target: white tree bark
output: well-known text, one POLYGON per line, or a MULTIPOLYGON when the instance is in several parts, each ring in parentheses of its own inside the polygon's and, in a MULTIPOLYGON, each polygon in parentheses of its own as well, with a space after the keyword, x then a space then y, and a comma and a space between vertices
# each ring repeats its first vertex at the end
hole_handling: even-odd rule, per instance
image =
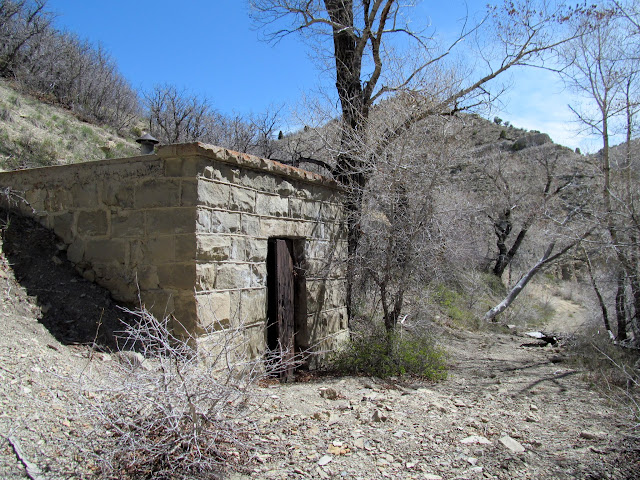
POLYGON ((517 283, 509 292, 505 298, 497 305, 489 310, 484 317, 486 321, 491 320, 495 320, 495 317, 509 307, 533 277, 545 266, 551 263, 557 259, 580 242, 585 236, 571 243, 555 254, 551 255, 555 247, 555 242, 550 243, 541 258, 517 283))

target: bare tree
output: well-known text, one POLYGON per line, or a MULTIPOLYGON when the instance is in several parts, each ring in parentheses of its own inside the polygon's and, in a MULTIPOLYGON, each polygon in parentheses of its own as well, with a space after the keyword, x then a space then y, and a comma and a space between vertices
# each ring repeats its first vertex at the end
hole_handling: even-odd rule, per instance
POLYGON ((555 254, 553 253, 555 249, 556 245, 555 241, 551 242, 546 248, 542 256, 520 279, 516 284, 508 293, 506 297, 497 305, 489 310, 484 317, 485 320, 494 320, 496 316, 508 308, 531 280, 537 273, 558 259, 581 242, 587 235, 586 233, 583 237, 571 241, 555 254))
MULTIPOLYGON (((538 61, 545 52, 576 33, 563 31, 558 37, 559 27, 576 11, 543 2, 539 5, 529 1, 505 4, 505 10, 493 9, 480 24, 463 27, 458 38, 443 48, 438 48, 434 40, 418 28, 413 28, 409 22, 407 5, 396 0, 250 0, 252 11, 256 20, 269 29, 269 39, 276 40, 292 33, 305 34, 326 52, 333 61, 341 116, 339 145, 335 149, 335 177, 347 188, 348 194, 344 203, 348 218, 349 258, 355 259, 360 238, 363 192, 375 166, 391 146, 418 122, 432 115, 450 115, 486 100, 490 82, 510 68, 538 61), (456 47, 471 36, 489 18, 493 19, 495 38, 502 47, 498 58, 485 58, 485 69, 474 76, 458 74, 444 62, 456 47), (372 137, 368 135, 368 125, 376 102, 391 94, 402 92, 414 100, 388 129, 372 137), (394 44, 393 37, 403 36, 410 45, 401 61, 392 55, 394 44)), ((353 278, 348 281, 348 303, 351 307, 353 278)))
POLYGON ((208 102, 170 85, 158 85, 144 95, 145 103, 148 110, 150 131, 162 141, 168 143, 188 142, 202 140, 208 137, 211 132, 211 124, 210 120, 214 113, 208 102))
POLYGON ((500 279, 526 241, 529 230, 533 228, 542 228, 551 221, 552 216, 566 209, 583 210, 586 206, 586 199, 579 192, 582 176, 579 156, 567 149, 549 143, 544 145, 531 147, 516 152, 500 150, 500 146, 496 147, 496 151, 482 158, 482 176, 488 183, 487 190, 482 191, 477 203, 484 204, 496 238, 497 255, 493 261, 492 273, 500 279))
POLYGON ((256 114, 252 115, 250 122, 255 131, 255 144, 253 153, 264 158, 272 158, 275 152, 275 147, 274 140, 276 140, 278 135, 277 129, 281 120, 282 106, 278 107, 271 106, 260 114, 256 114))
POLYGON ((31 44, 34 39, 43 35, 49 28, 52 20, 51 16, 46 10, 46 0, 37 0, 33 1, 27 0, 14 1, 10 0, 1 0, 0 5, 0 77, 15 77, 17 69, 28 60, 31 44))
MULTIPOLYGON (((592 30, 588 34, 576 39, 562 51, 565 61, 569 67, 562 72, 566 82, 584 98, 584 103, 573 110, 580 122, 589 130, 600 135, 602 148, 597 155, 601 185, 601 210, 598 216, 599 223, 608 236, 608 244, 617 260, 618 272, 616 279, 615 309, 618 327, 617 339, 624 341, 627 337, 627 325, 640 334, 640 286, 638 264, 639 232, 636 211, 638 204, 637 180, 634 176, 633 159, 633 144, 634 118, 638 108, 637 80, 639 70, 640 32, 637 27, 637 11, 634 3, 624 4, 614 2, 613 7, 602 12, 592 30), (623 131, 625 138, 625 144, 615 160, 610 145, 612 134, 623 131), (632 309, 628 309, 627 294, 627 283, 630 288, 632 309)), ((635 334, 636 342, 640 336, 635 334)))
POLYGON ((46 9, 46 0, 31 1, 0 1, 0 76, 16 80, 21 87, 47 101, 60 104, 71 109, 77 114, 88 120, 109 125, 121 131, 136 121, 140 112, 137 94, 118 71, 116 63, 102 47, 94 46, 72 34, 59 32, 51 27, 52 16, 46 9))

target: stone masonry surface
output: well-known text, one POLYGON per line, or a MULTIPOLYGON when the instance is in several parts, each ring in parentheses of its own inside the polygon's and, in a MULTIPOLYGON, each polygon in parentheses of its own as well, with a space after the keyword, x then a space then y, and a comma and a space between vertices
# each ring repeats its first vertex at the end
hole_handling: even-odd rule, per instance
POLYGON ((157 316, 171 315, 173 330, 181 336, 200 336, 214 328, 245 326, 251 354, 257 355, 264 349, 267 302, 266 262, 268 238, 297 238, 304 246, 303 260, 307 287, 306 291, 308 343, 324 350, 347 336, 345 280, 346 237, 340 201, 341 190, 335 182, 321 176, 272 161, 200 143, 160 146, 155 155, 0 173, 0 188, 11 188, 27 201, 9 204, 3 195, 3 205, 34 217, 57 234, 66 247, 68 258, 85 277, 108 288, 115 299, 135 305, 139 301, 157 316))

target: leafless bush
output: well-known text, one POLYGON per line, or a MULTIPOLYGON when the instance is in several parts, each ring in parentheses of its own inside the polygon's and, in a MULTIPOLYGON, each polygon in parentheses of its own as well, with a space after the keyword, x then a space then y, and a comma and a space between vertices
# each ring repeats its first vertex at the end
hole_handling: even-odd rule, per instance
POLYGON ((628 408, 631 420, 630 430, 635 437, 640 438, 640 367, 640 356, 627 352, 620 352, 620 346, 617 351, 613 351, 610 344, 602 348, 595 343, 590 343, 591 347, 596 353, 601 366, 600 371, 608 370, 608 374, 601 374, 601 387, 605 387, 614 401, 624 405, 628 408), (631 364, 634 358, 636 363, 631 364))
POLYGON ((139 112, 139 103, 136 93, 120 73, 115 62, 102 47, 93 45, 72 34, 58 31, 51 26, 51 13, 47 11, 46 0, 0 1, 0 77, 14 79, 27 90, 45 100, 68 107, 85 119, 109 125, 119 130, 123 130, 136 122, 139 112))
POLYGON ((151 91, 144 93, 144 101, 148 111, 150 131, 163 142, 170 143, 201 141, 206 141, 212 134, 216 114, 207 101, 190 94, 171 85, 157 85, 151 91))
POLYGON ((14 78, 18 69, 25 63, 29 61, 29 55, 33 42, 39 38, 50 28, 51 16, 46 11, 46 1, 40 0, 31 1, 27 0, 3 0, 0 4, 0 76, 14 78))
POLYGON ((600 326, 586 331, 581 335, 574 337, 569 345, 569 351, 574 359, 584 370, 584 378, 590 386, 604 392, 615 404, 623 406, 628 409, 629 415, 628 426, 632 435, 640 438, 640 351, 635 348, 630 348, 612 343, 608 333, 600 326))
POLYGON ((94 403, 96 431, 108 433, 96 433, 94 449, 99 455, 100 475, 105 478, 153 478, 157 479, 204 478, 219 478, 224 469, 248 459, 253 448, 246 439, 253 428, 248 416, 251 410, 248 403, 251 387, 264 372, 261 359, 250 360, 243 327, 220 329, 221 325, 213 325, 207 332, 206 341, 199 341, 197 352, 194 348, 195 338, 178 338, 172 334, 169 318, 158 320, 143 308, 132 312, 139 321, 126 329, 124 341, 129 348, 135 347, 136 351, 122 351, 112 356, 118 359, 104 387, 84 394, 99 400, 94 403))

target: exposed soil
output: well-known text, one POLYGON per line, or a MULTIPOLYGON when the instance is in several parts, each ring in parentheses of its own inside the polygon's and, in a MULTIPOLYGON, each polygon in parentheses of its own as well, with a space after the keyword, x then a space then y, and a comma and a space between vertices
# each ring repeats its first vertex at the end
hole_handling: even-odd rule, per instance
POLYGON ((112 299, 108 291, 81 277, 66 259, 65 245, 50 231, 28 218, 0 211, 0 218, 3 224, 3 252, 18 284, 24 288, 28 297, 32 298, 39 308, 39 320, 60 343, 94 345, 103 349, 117 349, 117 332, 123 328, 122 321, 129 318, 125 313, 112 299))
MULTIPOLYGON (((367 378, 311 377, 300 383, 256 387, 257 432, 252 441, 257 453, 242 472, 228 472, 231 479, 284 479, 309 478, 377 479, 388 478, 417 479, 631 479, 640 478, 640 443, 630 428, 633 422, 628 409, 589 386, 571 361, 564 346, 537 348, 520 346, 530 340, 520 332, 454 332, 441 328, 440 337, 450 353, 451 373, 447 380, 433 385, 411 380, 388 382, 367 378)), ((87 419, 95 402, 78 393, 83 384, 104 382, 111 363, 90 347, 96 338, 108 347, 110 334, 122 313, 104 290, 77 276, 52 237, 47 237, 31 223, 22 224, 15 218, 4 231, 4 253, 0 254, 0 385, 0 479, 28 479, 24 460, 38 467, 43 478, 93 478, 97 457, 84 455, 88 447, 99 454, 99 448, 82 443, 92 425, 87 419)), ((556 335, 585 319, 580 306, 554 296, 556 315, 551 324, 556 335)))
POLYGON ((254 478, 354 478, 461 479, 465 478, 532 479, 634 479, 640 477, 640 443, 629 438, 630 414, 588 386, 580 372, 567 363, 562 348, 529 348, 520 346, 526 339, 519 335, 463 333, 455 337, 448 336, 446 342, 453 359, 449 380, 431 385, 410 382, 386 383, 367 378, 325 379, 316 383, 275 386, 261 422, 264 465, 254 468, 254 478), (519 443, 524 452, 512 451, 500 441, 508 436, 519 443), (336 391, 337 400, 323 398, 322 393, 327 386, 336 391))

